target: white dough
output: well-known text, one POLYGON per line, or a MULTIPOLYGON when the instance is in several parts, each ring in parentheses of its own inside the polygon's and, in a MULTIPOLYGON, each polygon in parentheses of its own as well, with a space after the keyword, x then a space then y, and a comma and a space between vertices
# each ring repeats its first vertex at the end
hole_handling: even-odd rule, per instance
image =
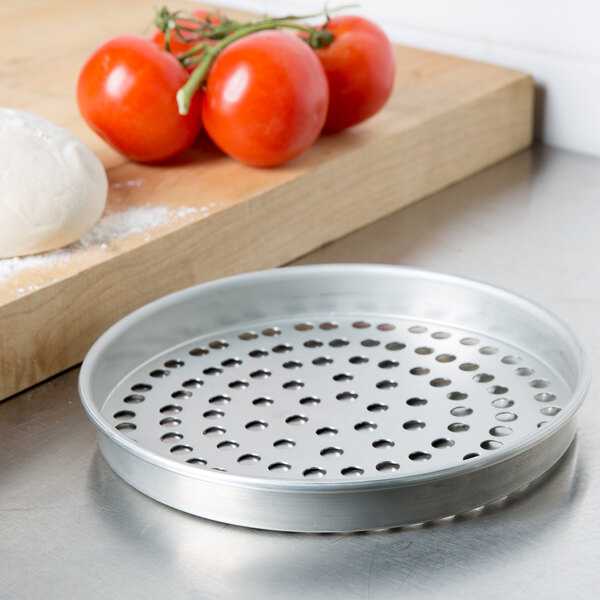
POLYGON ((94 225, 104 210, 108 187, 106 174, 102 163, 86 145, 69 131, 35 115, 23 111, 0 108, 0 258, 28 255, 55 249, 76 241, 94 225))

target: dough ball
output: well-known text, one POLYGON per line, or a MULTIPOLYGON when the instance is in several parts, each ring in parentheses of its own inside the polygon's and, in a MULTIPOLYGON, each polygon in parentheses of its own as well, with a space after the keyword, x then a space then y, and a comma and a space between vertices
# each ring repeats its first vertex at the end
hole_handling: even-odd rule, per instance
POLYGON ((96 223, 105 208, 108 185, 103 165, 93 152, 80 140, 68 131, 40 117, 23 111, 0 108, 0 258, 28 255, 55 249, 76 241, 96 223))

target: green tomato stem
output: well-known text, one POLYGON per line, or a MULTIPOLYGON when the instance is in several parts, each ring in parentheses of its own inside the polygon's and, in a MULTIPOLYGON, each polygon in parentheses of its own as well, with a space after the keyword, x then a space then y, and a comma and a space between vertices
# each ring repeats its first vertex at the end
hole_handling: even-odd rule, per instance
POLYGON ((214 46, 209 46, 205 51, 202 59, 184 86, 178 90, 176 96, 179 114, 184 115, 188 114, 191 101, 195 93, 203 84, 214 61, 221 51, 234 42, 256 32, 275 29, 283 27, 302 31, 310 36, 309 42, 313 48, 320 47, 320 44, 327 45, 333 40, 333 35, 329 32, 291 23, 268 21, 241 27, 230 34, 214 46))

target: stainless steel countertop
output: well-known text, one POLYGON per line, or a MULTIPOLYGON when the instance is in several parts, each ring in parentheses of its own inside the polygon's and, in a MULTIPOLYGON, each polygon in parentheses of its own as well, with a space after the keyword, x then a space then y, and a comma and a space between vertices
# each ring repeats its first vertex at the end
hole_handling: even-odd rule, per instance
MULTIPOLYGON (((575 443, 547 477, 505 501, 468 514, 428 524, 362 534, 287 534, 251 530, 210 522, 175 511, 140 494, 115 476, 97 451, 94 428, 85 415, 77 395, 78 369, 74 369, 0 404, 0 599, 100 599, 309 598, 400 598, 571 599, 598 598, 600 579, 600 441, 596 381, 579 415, 579 428, 575 443)), ((298 263, 371 262, 411 265, 471 277, 503 286, 537 301, 564 319, 580 337, 595 367, 600 358, 600 160, 549 149, 536 149, 519 155, 301 259, 298 263)))

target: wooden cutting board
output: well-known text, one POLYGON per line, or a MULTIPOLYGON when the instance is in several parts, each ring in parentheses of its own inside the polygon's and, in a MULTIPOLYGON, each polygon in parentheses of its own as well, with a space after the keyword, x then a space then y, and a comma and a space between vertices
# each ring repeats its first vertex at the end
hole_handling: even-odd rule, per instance
MULTIPOLYGON (((386 108, 373 119, 348 131, 322 137, 309 151, 284 167, 264 170, 247 167, 224 156, 203 137, 182 156, 162 166, 143 166, 129 162, 94 135, 80 118, 74 97, 78 71, 92 49, 114 34, 151 31, 154 1, 148 0, 84 2, 80 0, 30 1, 1 3, 3 39, 0 49, 0 105, 27 110, 62 125, 83 139, 101 157, 111 182, 107 209, 110 214, 136 209, 165 213, 151 229, 64 251, 57 260, 43 259, 0 280, 0 400, 80 362, 95 339, 119 318, 153 299, 196 283, 237 273, 280 265, 462 179, 530 145, 532 134, 533 88, 531 77, 517 71, 405 47, 397 47, 397 75, 394 93, 386 108)), ((180 3, 170 8, 190 8, 198 4, 180 3)))

